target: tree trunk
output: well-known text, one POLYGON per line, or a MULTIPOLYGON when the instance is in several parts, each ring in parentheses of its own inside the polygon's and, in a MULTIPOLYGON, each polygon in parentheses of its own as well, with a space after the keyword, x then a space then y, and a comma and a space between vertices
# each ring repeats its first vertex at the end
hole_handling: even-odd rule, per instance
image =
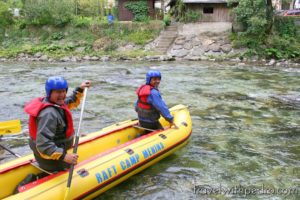
POLYGON ((164 0, 161 0, 161 6, 162 18, 164 18, 164 10, 165 12, 164 4, 164 0))
POLYGON ((267 0, 266 3, 267 3, 266 8, 266 16, 267 22, 266 33, 269 34, 270 34, 272 29, 273 23, 273 11, 272 0, 267 0))

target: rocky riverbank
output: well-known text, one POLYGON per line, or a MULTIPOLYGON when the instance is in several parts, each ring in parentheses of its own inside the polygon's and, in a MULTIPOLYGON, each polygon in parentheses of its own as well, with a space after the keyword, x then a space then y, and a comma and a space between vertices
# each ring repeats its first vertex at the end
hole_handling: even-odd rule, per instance
MULTIPOLYGON (((42 52, 38 52, 34 54, 26 53, 18 53, 15 57, 9 58, 0 57, 0 62, 9 62, 13 61, 20 62, 79 62, 94 61, 103 62, 128 60, 129 61, 213 61, 211 62, 218 61, 218 62, 227 61, 237 63, 242 66, 248 63, 256 63, 260 65, 273 66, 281 66, 285 67, 293 65, 294 66, 300 66, 299 58, 297 62, 283 59, 279 60, 272 59, 270 60, 261 59, 257 56, 250 58, 248 58, 244 55, 247 49, 234 49, 231 44, 229 37, 231 24, 221 23, 215 23, 214 27, 211 23, 205 24, 203 23, 198 25, 192 24, 185 24, 179 25, 178 35, 169 49, 165 54, 156 53, 156 47, 159 41, 159 37, 144 46, 135 44, 129 42, 120 46, 108 55, 98 55, 94 54, 86 55, 84 52, 85 47, 79 45, 75 48, 74 52, 59 58, 50 56, 42 52), (140 53, 135 54, 136 50, 140 53)), ((92 47, 95 52, 104 47, 102 39, 98 39, 94 43, 92 47)), ((70 46, 76 46, 74 43, 70 46)))
POLYGON ((99 56, 87 55, 81 56, 67 56, 60 58, 51 58, 46 55, 39 52, 33 55, 22 53, 18 54, 15 58, 0 58, 0 62, 62 62, 101 62, 124 61, 165 61, 200 61, 221 62, 223 61, 237 63, 237 65, 242 66, 246 65, 249 63, 256 63, 260 65, 271 66, 277 66, 284 67, 293 66, 300 67, 300 63, 294 62, 290 60, 284 60, 286 59, 278 60, 273 59, 269 60, 264 59, 260 60, 255 58, 250 59, 246 58, 242 59, 239 58, 238 53, 243 50, 233 50, 232 48, 228 54, 224 53, 222 50, 229 51, 229 47, 225 46, 219 46, 216 44, 211 46, 214 50, 210 49, 205 51, 204 49, 199 50, 199 46, 195 45, 191 48, 190 41, 186 44, 181 44, 182 37, 175 42, 174 46, 167 55, 155 55, 132 57, 124 56, 120 56, 114 57, 110 55, 99 56), (200 52, 204 53, 199 55, 200 52), (185 48, 190 48, 190 50, 185 48), (215 50, 220 49, 217 51, 215 50))

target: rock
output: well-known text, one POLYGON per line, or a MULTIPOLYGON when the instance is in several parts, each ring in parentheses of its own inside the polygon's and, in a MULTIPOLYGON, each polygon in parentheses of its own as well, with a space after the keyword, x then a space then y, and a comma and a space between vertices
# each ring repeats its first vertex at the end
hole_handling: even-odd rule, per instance
POLYGON ((185 50, 182 50, 178 52, 176 56, 176 57, 180 57, 180 58, 184 57, 189 54, 189 51, 185 50))
POLYGON ((202 59, 198 56, 186 56, 185 59, 187 60, 194 61, 198 61, 202 59))
POLYGON ((191 50, 193 47, 193 46, 189 41, 187 44, 186 42, 183 46, 183 48, 187 50, 191 50))
POLYGON ((202 44, 201 40, 196 37, 197 38, 194 38, 192 42, 193 46, 198 46, 202 45, 202 44))
POLYGON ((172 49, 177 50, 183 49, 183 46, 181 45, 174 45, 172 48, 172 49))
POLYGON ((215 52, 220 52, 221 50, 220 45, 215 43, 213 44, 212 44, 209 46, 212 51, 215 52))
POLYGON ((239 62, 238 65, 239 66, 245 66, 247 64, 239 62))
POLYGON ((110 57, 108 56, 104 56, 100 58, 101 61, 106 62, 110 60, 110 57))
POLYGON ((274 59, 272 59, 269 61, 270 62, 265 65, 269 66, 274 65, 276 62, 276 60, 274 59))
POLYGON ((223 52, 225 53, 229 53, 232 49, 231 45, 230 44, 226 44, 224 45, 223 45, 220 47, 223 52))
POLYGON ((86 60, 90 60, 91 57, 88 55, 86 55, 81 59, 86 60))
POLYGON ((47 55, 43 55, 38 59, 41 61, 47 61, 48 60, 48 56, 47 55))
POLYGON ((70 62, 72 60, 67 56, 62 58, 59 60, 62 62, 70 62))
POLYGON ((78 60, 78 58, 74 56, 73 55, 70 59, 70 61, 75 62, 79 61, 78 60))
POLYGON ((200 47, 197 47, 193 49, 191 53, 192 56, 199 56, 203 55, 205 51, 200 47))
POLYGON ((36 52, 38 53, 34 54, 35 59, 36 58, 40 58, 43 54, 40 52, 36 52))
POLYGON ((163 55, 161 56, 160 57, 160 61, 173 61, 174 59, 175 58, 169 55, 163 55))
POLYGON ((177 38, 176 39, 174 43, 176 45, 183 45, 185 43, 185 39, 177 38))
POLYGON ((98 61, 99 59, 100 58, 96 56, 93 56, 89 59, 92 61, 98 61))
POLYGON ((216 41, 214 41, 210 39, 204 39, 202 42, 203 46, 208 46, 214 43, 216 41))

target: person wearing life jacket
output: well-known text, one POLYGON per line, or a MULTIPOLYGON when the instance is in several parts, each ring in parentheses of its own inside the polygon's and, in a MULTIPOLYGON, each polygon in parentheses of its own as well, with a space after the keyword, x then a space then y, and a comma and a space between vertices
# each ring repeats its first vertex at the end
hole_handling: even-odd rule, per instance
POLYGON ((67 153, 67 151, 73 144, 74 129, 72 115, 70 109, 76 108, 80 103, 80 99, 83 95, 83 91, 85 87, 90 87, 91 83, 90 81, 85 81, 78 87, 74 90, 71 96, 67 97, 68 83, 63 77, 58 76, 48 77, 45 84, 46 96, 34 99, 24 106, 24 110, 29 116, 29 132, 30 136, 29 143, 30 147, 33 151, 36 160, 41 168, 47 171, 52 172, 62 171, 68 169, 71 164, 76 164, 78 158, 77 154, 67 153))
MULTIPOLYGON (((173 117, 170 112, 166 104, 162 98, 160 93, 158 89, 161 79, 161 73, 156 70, 152 70, 147 72, 146 77, 146 84, 141 85, 136 91, 138 99, 135 105, 135 109, 138 115, 139 125, 145 129, 149 129, 156 130, 163 129, 162 125, 158 122, 161 114, 170 124, 170 126, 174 126, 177 128, 173 121, 173 117)), ((146 131, 144 132, 148 133, 151 131, 146 131)))

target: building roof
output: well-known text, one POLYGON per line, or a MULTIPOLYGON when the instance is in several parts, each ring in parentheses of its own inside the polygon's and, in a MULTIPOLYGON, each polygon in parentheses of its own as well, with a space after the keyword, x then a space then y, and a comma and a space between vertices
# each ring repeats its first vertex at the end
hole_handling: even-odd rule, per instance
POLYGON ((227 0, 183 0, 183 3, 227 3, 227 0))

